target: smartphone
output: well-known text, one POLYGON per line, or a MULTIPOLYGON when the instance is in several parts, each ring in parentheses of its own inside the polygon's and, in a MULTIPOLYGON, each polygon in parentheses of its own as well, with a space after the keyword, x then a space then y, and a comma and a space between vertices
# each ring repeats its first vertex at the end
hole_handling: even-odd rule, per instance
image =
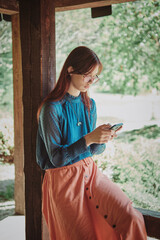
POLYGON ((123 123, 119 123, 117 124, 116 124, 110 127, 112 128, 109 129, 116 131, 122 126, 123 126, 123 123))

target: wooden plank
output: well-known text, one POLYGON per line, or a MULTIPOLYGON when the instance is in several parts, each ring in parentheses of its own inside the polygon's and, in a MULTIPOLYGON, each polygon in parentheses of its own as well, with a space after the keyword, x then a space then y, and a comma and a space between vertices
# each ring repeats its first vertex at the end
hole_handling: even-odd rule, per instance
POLYGON ((141 212, 144 218, 147 234, 147 236, 152 237, 158 239, 160 239, 160 212, 153 211, 145 209, 137 208, 136 209, 141 212))
POLYGON ((114 4, 129 2, 133 2, 137 0, 105 0, 107 1, 99 0, 55 0, 55 7, 57 12, 60 11, 72 10, 84 8, 93 8, 107 6, 114 4))
POLYGON ((92 8, 91 10, 91 14, 92 18, 102 17, 107 16, 112 14, 112 6, 103 6, 105 7, 92 8))
POLYGON ((25 186, 26 217, 26 240, 42 240, 42 214, 41 210, 42 196, 41 190, 42 178, 42 172, 36 162, 36 145, 37 121, 36 116, 38 107, 43 97, 47 95, 53 87, 55 80, 55 16, 54 1, 50 0, 47 1, 43 0, 22 0, 19 5, 20 13, 21 44, 22 48, 22 58, 23 80, 23 96, 24 118, 24 154, 25 186))
POLYGON ((15 14, 17 15, 12 15, 12 41, 13 63, 13 78, 14 100, 14 153, 15 175, 15 197, 14 195, 15 201, 15 212, 19 214, 24 214, 25 212, 25 208, 24 187, 24 156, 23 135, 23 111, 22 94, 23 90, 22 73, 21 52, 20 33, 19 18, 19 14, 15 14))
MULTIPOLYGON (((108 1, 100 0, 90 0, 92 1, 86 0, 74 0, 76 1, 70 0, 55 0, 55 9, 57 12, 60 11, 72 10, 76 9, 87 8, 93 8, 106 6, 119 3, 130 2, 137 1, 135 0, 106 0, 108 1)), ((8 14, 11 15, 19 12, 19 5, 17 0, 0 0, 0 13, 8 14)))
POLYGON ((15 14, 19 12, 19 5, 17 0, 0 0, 0 13, 11 15, 15 14))

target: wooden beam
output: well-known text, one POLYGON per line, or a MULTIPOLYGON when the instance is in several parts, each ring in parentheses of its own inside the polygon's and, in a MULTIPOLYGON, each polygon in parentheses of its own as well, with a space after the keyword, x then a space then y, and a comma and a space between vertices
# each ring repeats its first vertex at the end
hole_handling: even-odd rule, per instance
POLYGON ((19 12, 19 5, 17 0, 0 0, 0 13, 7 14, 7 15, 11 15, 15 14, 19 12))
POLYGON ((55 7, 57 12, 60 11, 72 10, 84 8, 93 8, 107 6, 114 4, 129 2, 133 2, 137 0, 105 0, 107 1, 101 0, 55 0, 55 7))
MULTIPOLYGON (((57 12, 60 11, 72 10, 84 8, 93 8, 106 6, 119 3, 132 2, 137 0, 105 0, 107 1, 101 0, 73 0, 55 0, 55 9, 57 12)), ((10 15, 15 14, 19 12, 19 4, 17 0, 0 0, 0 13, 2 13, 10 15)), ((46 3, 45 7, 47 5, 46 3)))
POLYGON ((11 15, 9 15, 3 14, 3 19, 8 22, 11 22, 11 15))
POLYGON ((153 211, 145 209, 137 208, 136 209, 141 212, 144 218, 147 234, 147 236, 152 237, 158 239, 160 239, 160 212, 153 211))
POLYGON ((19 14, 15 14, 17 15, 12 15, 12 35, 13 67, 13 77, 14 99, 14 148, 14 152, 15 174, 15 212, 19 214, 25 214, 25 208, 24 187, 24 149, 23 122, 23 107, 22 98, 23 88, 22 71, 21 52, 20 33, 19 18, 19 14))
POLYGON ((107 16, 112 14, 112 6, 105 6, 103 7, 92 8, 91 10, 91 14, 92 18, 102 17, 107 16))
POLYGON ((22 49, 22 58, 23 80, 23 97, 24 119, 24 159, 25 181, 26 222, 26 240, 42 240, 42 213, 41 209, 42 199, 41 187, 42 183, 42 172, 36 162, 36 146, 37 124, 37 120, 36 116, 38 107, 42 99, 50 92, 54 85, 55 81, 55 15, 54 0, 22 0, 19 5, 20 13, 21 45, 22 49))

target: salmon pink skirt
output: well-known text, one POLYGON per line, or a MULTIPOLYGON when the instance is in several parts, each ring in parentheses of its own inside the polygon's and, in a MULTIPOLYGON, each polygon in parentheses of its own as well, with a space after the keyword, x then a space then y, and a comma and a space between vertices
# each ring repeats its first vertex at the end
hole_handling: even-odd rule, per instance
POLYGON ((86 158, 74 164, 59 168, 46 170, 42 187, 43 198, 42 203, 42 210, 49 230, 50 240, 120 240, 124 239, 129 240, 146 240, 147 238, 143 217, 140 212, 132 207, 130 199, 123 193, 119 187, 107 178, 97 167, 92 158, 86 158))

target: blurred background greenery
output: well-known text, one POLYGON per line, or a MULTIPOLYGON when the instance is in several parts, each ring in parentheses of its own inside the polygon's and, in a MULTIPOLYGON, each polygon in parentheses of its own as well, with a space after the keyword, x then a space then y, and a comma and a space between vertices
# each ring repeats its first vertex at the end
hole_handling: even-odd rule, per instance
MULTIPOLYGON (((96 52, 104 65, 104 69, 101 75, 101 79, 98 90, 111 93, 130 94, 148 93, 153 90, 160 91, 160 83, 159 79, 160 73, 160 69, 159 65, 160 59, 160 35, 159 31, 160 27, 160 2, 157 0, 149 0, 147 1, 139 1, 121 4, 116 4, 112 6, 112 15, 105 17, 93 19, 91 17, 91 9, 84 9, 71 11, 59 12, 56 13, 56 44, 57 76, 58 76, 63 63, 66 57, 74 47, 81 45, 86 45, 96 52)), ((12 87, 12 51, 11 28, 11 24, 7 22, 3 21, 0 24, 0 106, 12 112, 13 106, 12 98, 13 94, 12 87)))
POLYGON ((103 63, 104 69, 101 75, 99 90, 111 93, 130 94, 147 93, 152 91, 152 89, 160 90, 160 83, 159 79, 160 73, 160 69, 159 65, 160 59, 160 42, 159 38, 160 20, 160 2, 155 0, 149 0, 147 1, 138 1, 130 3, 118 4, 113 5, 112 10, 112 14, 113 15, 101 18, 91 19, 90 13, 90 9, 86 9, 75 11, 56 13, 56 35, 57 71, 59 71, 66 56, 73 48, 79 45, 86 45, 95 51, 98 55, 103 63))
MULTIPOLYGON (((91 19, 91 9, 85 9, 70 11, 56 13, 56 62, 57 78, 65 59, 72 49, 80 45, 85 45, 95 51, 101 60, 104 67, 103 71, 100 76, 100 82, 94 88, 94 92, 102 94, 116 96, 126 96, 130 95, 135 96, 146 96, 150 95, 159 96, 160 90, 160 7, 159 0, 150 0, 146 1, 139 1, 121 4, 116 4, 112 6, 112 15, 100 18, 91 19)), ((152 116, 147 127, 145 124, 134 131, 134 124, 132 129, 123 131, 115 141, 108 144, 105 152, 98 157, 96 155, 94 159, 100 168, 123 189, 132 200, 135 206, 156 210, 160 210, 160 138, 159 115, 152 116)), ((13 85, 12 62, 12 40, 11 23, 2 21, 0 23, 0 167, 5 164, 14 164, 13 103, 13 85)), ((15 183, 11 182, 11 185, 0 191, 0 201, 13 200, 14 196, 13 187, 15 183)), ((107 116, 99 118, 98 122, 111 121, 116 121, 115 116, 107 116)))

